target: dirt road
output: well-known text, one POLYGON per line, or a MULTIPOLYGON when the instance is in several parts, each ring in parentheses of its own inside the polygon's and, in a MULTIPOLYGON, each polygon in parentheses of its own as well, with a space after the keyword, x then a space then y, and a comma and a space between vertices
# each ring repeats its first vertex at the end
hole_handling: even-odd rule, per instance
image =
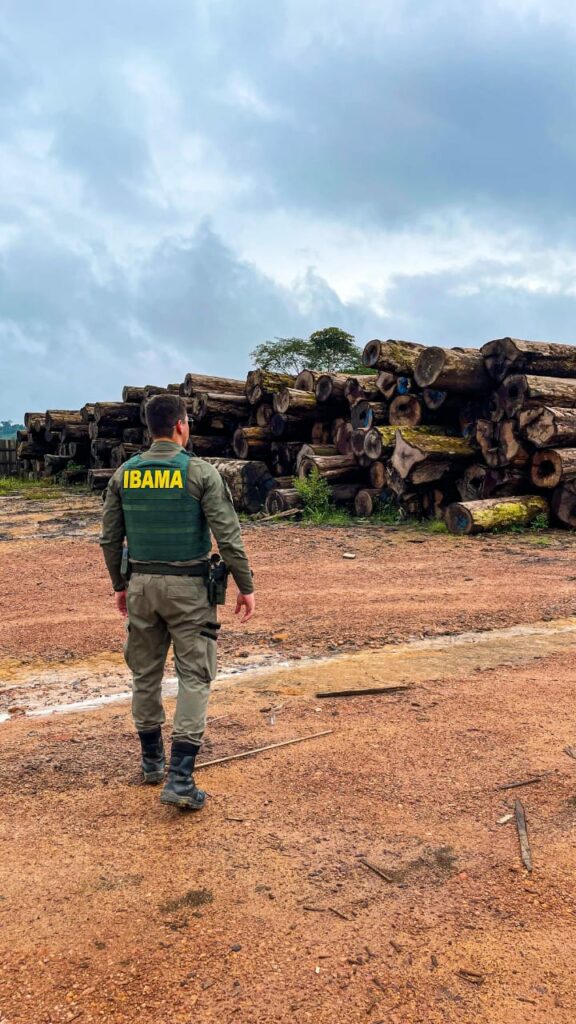
POLYGON ((0 1019, 6 1024, 56 1024, 104 1021, 116 1024, 273 1024, 326 1024, 340 1017, 354 1024, 521 1024, 525 1021, 572 1024, 576 1007, 572 938, 575 925, 576 761, 563 750, 576 743, 572 641, 573 538, 558 534, 546 546, 527 536, 466 542, 379 530, 247 529, 260 597, 260 615, 243 635, 227 613, 222 658, 230 666, 261 666, 216 685, 203 760, 331 729, 328 735, 197 773, 211 797, 203 814, 189 817, 159 806, 156 791, 141 785, 128 704, 40 719, 23 716, 38 687, 46 699, 75 700, 99 687, 125 687, 120 651, 122 639, 91 527, 81 536, 35 540, 21 536, 0 543, 3 570, 0 679, 6 704, 15 703, 10 720, 0 726, 0 771, 4 788, 0 817, 0 1019), (317 700, 315 691, 367 684, 380 686, 398 682, 412 687, 391 696, 317 700), (512 812, 517 797, 525 804, 534 865, 531 875, 523 869, 512 812), (278 659, 330 655, 346 652, 316 665, 303 661, 279 670, 278 659), (428 640, 436 634, 497 629, 491 636, 428 640), (498 787, 536 777, 542 780, 516 789, 498 787), (524 632, 505 628, 544 620, 524 632))

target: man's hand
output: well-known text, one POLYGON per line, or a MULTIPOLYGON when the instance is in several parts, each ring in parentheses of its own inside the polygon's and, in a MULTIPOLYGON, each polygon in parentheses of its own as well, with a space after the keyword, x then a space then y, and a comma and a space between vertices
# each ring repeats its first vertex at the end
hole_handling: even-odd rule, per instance
POLYGON ((116 607, 119 612, 123 618, 127 618, 128 614, 127 609, 127 590, 121 591, 115 591, 115 601, 116 607))
POLYGON ((251 619, 255 611, 255 594, 244 595, 239 593, 237 599, 235 611, 235 615, 239 615, 243 611, 241 618, 239 620, 242 625, 251 619))

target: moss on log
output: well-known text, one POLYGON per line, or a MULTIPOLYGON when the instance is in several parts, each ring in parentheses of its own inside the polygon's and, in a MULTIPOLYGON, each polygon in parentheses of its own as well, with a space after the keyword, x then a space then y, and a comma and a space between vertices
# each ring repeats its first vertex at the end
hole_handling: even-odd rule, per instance
POLYGON ((535 495, 504 497, 461 503, 454 503, 447 508, 445 518, 448 529, 453 534, 468 535, 500 528, 504 529, 514 525, 529 525, 537 516, 548 513, 549 505, 545 498, 535 495))
POLYGON ((370 368, 389 372, 396 375, 405 374, 411 375, 418 356, 425 346, 417 343, 407 341, 390 339, 385 341, 374 339, 365 346, 363 353, 363 364, 370 368))
POLYGON ((545 342, 530 341, 508 337, 488 342, 481 349, 488 373, 497 381, 503 381, 509 374, 522 373, 563 378, 576 377, 576 346, 545 342))
POLYGON ((471 460, 475 454, 474 450, 465 439, 444 436, 428 432, 422 433, 415 436, 409 432, 398 428, 392 460, 392 464, 402 479, 409 479, 412 472, 422 462, 439 463, 451 462, 456 464, 471 460))

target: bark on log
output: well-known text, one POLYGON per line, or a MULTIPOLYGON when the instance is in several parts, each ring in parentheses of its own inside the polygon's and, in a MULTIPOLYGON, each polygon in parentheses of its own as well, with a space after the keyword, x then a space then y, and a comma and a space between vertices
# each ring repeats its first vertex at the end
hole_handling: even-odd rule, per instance
POLYGON ((345 400, 345 392, 346 382, 348 378, 344 375, 334 374, 322 374, 319 378, 316 384, 315 391, 316 398, 319 403, 336 402, 345 400))
POLYGON ((347 378, 344 388, 344 395, 351 405, 359 399, 364 399, 370 402, 376 402, 381 401, 381 393, 377 385, 377 376, 373 374, 371 375, 363 375, 347 378))
POLYGON ((144 442, 142 429, 138 427, 131 427, 123 429, 122 433, 122 442, 130 444, 143 444, 144 442))
POLYGON ((311 426, 311 443, 315 444, 330 443, 333 439, 333 425, 327 421, 315 421, 311 426))
POLYGON ((267 428, 255 427, 240 427, 234 433, 232 441, 232 445, 234 452, 239 460, 243 461, 250 460, 259 460, 268 455, 271 443, 275 438, 274 434, 267 428))
POLYGON ((66 423, 62 430, 61 437, 62 443, 68 443, 72 441, 89 441, 89 425, 83 422, 79 423, 66 423))
POLYGON ((297 415, 286 415, 278 413, 274 413, 270 420, 267 428, 276 439, 281 437, 287 440, 308 440, 311 434, 311 421, 306 417, 301 417, 297 415))
POLYGON ((283 374, 257 369, 248 373, 246 384, 246 395, 250 404, 257 405, 261 402, 270 398, 283 387, 294 387, 295 376, 287 374, 283 374))
POLYGON ((291 475, 295 470, 297 457, 301 447, 301 442, 273 442, 270 447, 270 461, 271 467, 275 476, 291 475))
POLYGON ((89 424, 94 421, 95 409, 95 403, 87 403, 82 407, 80 411, 82 416, 82 421, 89 424))
POLYGON ((569 481, 576 479, 576 449, 547 449, 536 452, 533 456, 530 475, 532 484, 538 488, 552 489, 564 484, 569 481))
POLYGON ((255 421, 256 419, 255 425, 262 427, 266 427, 269 425, 270 421, 274 414, 274 409, 272 404, 266 403, 262 403, 256 407, 255 421))
POLYGON ((504 497, 464 503, 454 503, 447 508, 445 518, 449 531, 454 534, 467 535, 497 528, 507 528, 513 525, 528 525, 539 515, 548 513, 549 508, 548 503, 543 497, 535 495, 504 497))
POLYGON ((388 419, 388 403, 384 402, 370 402, 364 399, 358 399, 351 407, 351 421, 353 429, 369 429, 374 426, 387 423, 388 419))
POLYGON ((443 520, 447 503, 445 491, 439 488, 428 488, 422 492, 421 499, 423 517, 430 520, 443 520))
POLYGON ((119 429, 123 429, 129 426, 137 426, 140 421, 140 406, 136 404, 124 403, 102 402, 94 405, 94 419, 97 424, 104 423, 117 425, 119 429))
POLYGON ((192 414, 195 419, 202 420, 209 416, 226 417, 239 421, 247 417, 250 408, 247 397, 237 394, 198 392, 193 400, 192 414))
POLYGON ((523 373, 560 378, 576 377, 576 346, 544 342, 537 342, 511 338, 505 338, 492 341, 484 345, 481 350, 489 374, 497 381, 501 381, 510 374, 523 373))
POLYGON ((386 485, 386 468, 384 463, 380 461, 370 463, 369 472, 370 486, 381 491, 386 485))
POLYGON ((365 346, 363 353, 363 362, 365 366, 389 372, 396 375, 405 374, 411 375, 418 357, 424 346, 418 343, 391 339, 384 341, 374 339, 365 346))
POLYGON ((295 488, 288 488, 286 489, 276 489, 270 490, 266 497, 264 507, 267 514, 274 515, 293 509, 303 507, 303 499, 295 488))
POLYGON ((333 457, 338 455, 336 447, 332 445, 314 445, 306 444, 301 446, 296 457, 295 468, 298 469, 303 459, 312 459, 320 457, 333 457))
POLYGON ((553 447, 571 447, 576 446, 576 409, 570 409, 538 406, 521 412, 519 416, 519 423, 520 431, 527 440, 538 448, 553 447))
POLYGON ((389 401, 395 396, 397 388, 397 376, 393 373, 386 371, 381 371, 376 378, 376 384, 380 393, 389 401))
POLYGON ((70 457, 51 454, 46 454, 44 460, 46 476, 55 476, 65 469, 70 461, 70 457))
POLYGON ((315 416, 317 407, 317 400, 315 394, 310 392, 287 387, 284 387, 273 396, 273 403, 274 411, 283 415, 293 414, 297 414, 305 416, 315 416))
POLYGON ((45 428, 50 431, 62 431, 67 424, 81 424, 83 421, 81 410, 47 410, 45 417, 45 428))
POLYGON ((473 458, 475 453, 473 449, 464 439, 442 436, 430 433, 421 434, 416 437, 411 436, 411 431, 397 430, 396 441, 392 458, 392 465, 403 479, 409 479, 416 467, 425 462, 431 466, 435 464, 442 466, 446 463, 452 463, 456 469, 462 463, 473 458))
MULTIPOLYGON (((381 459, 384 454, 392 453, 395 445, 397 432, 399 428, 395 426, 379 426, 362 433, 363 445, 363 453, 374 461, 381 459)), ((432 434, 443 437, 447 434, 441 426, 421 426, 412 428, 402 428, 403 437, 409 440, 416 439, 421 436, 428 436, 432 434)), ((360 455, 360 444, 361 436, 359 432, 355 432, 352 441, 353 454, 360 455)))
POLYGON ((141 445, 125 444, 118 445, 110 451, 110 466, 115 469, 118 468, 135 455, 139 454, 144 450, 141 445))
POLYGON ((553 494, 551 505, 552 511, 560 523, 573 529, 576 529, 576 494, 570 485, 556 488, 553 494))
POLYGON ((46 424, 45 425, 46 412, 26 412, 24 416, 24 425, 27 430, 39 430, 44 428, 46 424))
POLYGON ((505 415, 509 418, 515 417, 528 402, 535 404, 551 406, 557 408, 576 408, 576 380, 569 380, 558 378, 516 374, 506 378, 500 390, 505 415))
POLYGON ((88 471, 88 486, 91 491, 104 491, 108 485, 109 481, 114 474, 115 470, 105 468, 99 469, 93 468, 88 471))
POLYGON ((187 373, 182 386, 182 393, 184 397, 193 397, 197 392, 210 393, 220 393, 229 395, 233 394, 242 397, 246 398, 246 381, 199 374, 187 373))
POLYGON ((530 459, 530 454, 522 443, 515 420, 503 420, 497 423, 482 419, 477 421, 477 429, 476 438, 484 460, 489 467, 496 468, 513 465, 518 466, 526 465, 530 459))
POLYGON ((419 397, 414 395, 399 395, 391 402, 389 413, 389 419, 390 425, 402 427, 416 427, 421 424, 423 417, 423 408, 422 403, 419 397))
POLYGON ((366 518, 371 517, 379 505, 382 495, 382 490, 375 488, 363 488, 357 492, 354 501, 354 512, 357 517, 366 518))
POLYGON ((261 461, 209 458, 205 460, 217 468, 229 487, 237 510, 253 514, 261 509, 265 502, 267 494, 274 488, 274 480, 265 463, 261 461))
POLYGON ((145 399, 145 390, 144 386, 134 386, 124 385, 122 392, 122 402, 125 403, 139 404, 145 399))
POLYGON ((355 456, 320 456, 312 458, 305 458, 301 460, 297 471, 300 478, 306 478, 316 469, 321 477, 333 482, 343 482, 356 479, 360 473, 355 456))
POLYGON ((468 352, 437 347, 430 347, 423 350, 417 359, 414 370, 415 380, 420 387, 432 387, 450 392, 464 393, 486 390, 490 385, 490 380, 480 351, 468 352))
POLYGON ((337 453, 341 455, 348 455, 352 454, 352 438, 354 433, 354 429, 351 423, 345 422, 339 428, 336 435, 336 445, 337 453))

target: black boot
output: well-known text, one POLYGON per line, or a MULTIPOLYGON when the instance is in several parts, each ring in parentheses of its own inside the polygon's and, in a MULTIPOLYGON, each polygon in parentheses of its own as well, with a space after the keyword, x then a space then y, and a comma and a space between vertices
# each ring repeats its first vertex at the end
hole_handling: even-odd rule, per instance
POLYGON ((142 759, 141 764, 145 783, 150 784, 157 784, 163 781, 165 770, 165 756, 161 729, 159 725, 155 729, 139 732, 139 736, 142 750, 142 759))
POLYGON ((162 803, 174 805, 183 809, 200 810, 204 805, 206 798, 206 794, 196 787, 193 776, 194 765, 199 749, 199 745, 183 740, 173 741, 167 781, 161 792, 160 799, 162 803))

